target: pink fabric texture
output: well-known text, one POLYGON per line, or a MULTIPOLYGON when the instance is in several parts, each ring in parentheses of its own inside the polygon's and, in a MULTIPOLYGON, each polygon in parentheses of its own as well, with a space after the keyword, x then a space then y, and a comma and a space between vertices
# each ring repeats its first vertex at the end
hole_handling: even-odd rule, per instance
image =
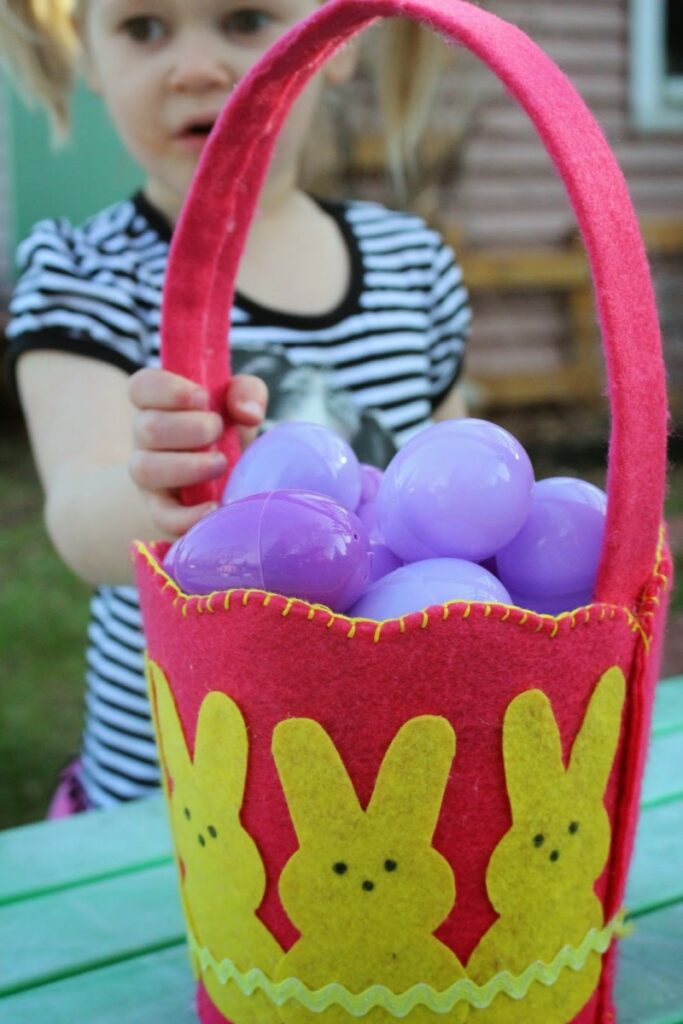
POLYGON ((80 779, 80 759, 74 759, 68 763, 60 773, 58 784, 50 803, 46 817, 47 820, 56 820, 84 812, 89 809, 89 804, 80 779))
MULTIPOLYGON (((249 768, 242 821, 260 849, 267 872, 267 890, 259 914, 285 949, 298 937, 279 900, 276 882, 297 843, 270 750, 274 724, 290 716, 314 717, 328 731, 345 762, 362 803, 369 798, 384 750, 402 723, 419 714, 445 715, 455 728, 458 747, 434 843, 452 865, 457 881, 457 903, 436 934, 464 961, 495 918, 485 887, 486 863, 511 822, 501 751, 503 714, 513 697, 536 686, 550 697, 567 754, 601 673, 618 664, 628 684, 621 739, 605 800, 612 824, 612 852, 596 888, 608 919, 621 905, 633 840, 665 611, 665 587, 671 564, 659 538, 664 492, 667 412, 659 329, 646 257, 624 180, 598 125, 570 83, 553 62, 518 29, 465 0, 331 0, 279 42, 236 88, 207 145, 173 239, 164 294, 162 364, 207 386, 217 409, 230 374, 226 339, 237 267, 277 135, 292 103, 311 76, 339 46, 378 18, 400 15, 425 22, 451 42, 463 44, 487 64, 531 118, 568 190, 591 262, 605 350, 613 419, 608 470, 608 523, 594 606, 557 621, 501 606, 459 605, 377 627, 340 618, 297 601, 244 592, 185 599, 157 568, 165 548, 137 551, 136 562, 149 655, 161 666, 173 689, 186 736, 191 743, 202 698, 212 689, 224 689, 241 708, 250 736, 249 768)), ((615 1018, 610 994, 614 953, 610 951, 599 988, 573 1024, 605 1024, 615 1018)), ((237 455, 236 432, 229 426, 221 443, 233 461, 237 455)), ((218 494, 221 482, 187 492, 188 501, 218 494)), ((200 1015, 205 1024, 219 1021, 200 988, 200 1015)))

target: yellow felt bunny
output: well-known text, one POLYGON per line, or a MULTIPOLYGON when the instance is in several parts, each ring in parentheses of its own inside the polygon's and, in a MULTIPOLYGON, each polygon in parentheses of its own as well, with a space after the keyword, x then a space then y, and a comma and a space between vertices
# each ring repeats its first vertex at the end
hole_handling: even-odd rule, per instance
MULTIPOLYGON (((491 855, 486 878, 488 895, 499 917, 479 943, 468 962, 468 975, 481 985, 504 969, 517 976, 536 960, 550 963, 564 945, 580 946, 590 929, 603 928, 603 908, 593 889, 606 864, 610 845, 610 823, 604 804, 604 795, 618 744, 625 691, 624 675, 619 668, 611 668, 602 676, 592 696, 565 770, 559 730, 548 698, 540 690, 530 690, 513 699, 505 715, 503 745, 506 778, 513 823, 491 855)), ((601 965, 600 953, 591 952, 582 970, 564 969, 551 987, 535 981, 524 999, 516 1000, 501 992, 487 1009, 473 1012, 477 1024, 568 1024, 590 999, 598 983, 601 965)))
MULTIPOLYGON (((190 756, 171 691, 161 668, 149 660, 147 665, 162 761, 166 774, 176 852, 181 866, 181 888, 187 919, 201 948, 208 949, 217 963, 228 957, 242 972, 259 966, 268 976, 283 951, 256 914, 265 892, 265 871, 257 847, 239 821, 247 768, 248 744, 245 724, 238 706, 225 694, 211 691, 204 699, 199 713, 194 746, 194 759, 190 756)), ((232 979, 222 985, 211 966, 203 973, 203 982, 215 1006, 235 1024, 276 1024, 279 1018, 276 1008, 259 989, 251 997, 243 994, 232 979)))
MULTIPOLYGON (((406 722, 393 739, 381 765, 367 810, 362 809, 352 782, 334 744, 320 724, 308 719, 291 719, 279 723, 274 733, 273 752, 300 847, 285 866, 279 881, 280 900, 302 935, 275 968, 275 979, 296 977, 314 990, 335 981, 357 994, 376 982, 399 994, 420 982, 442 991, 464 976, 464 969, 452 951, 432 935, 454 905, 455 887, 451 866, 431 845, 455 749, 455 735, 447 719, 425 715, 406 722)), ((338 1004, 316 1014, 292 998, 281 1007, 280 1016, 288 1024, 310 1024, 321 1019, 326 1024, 349 1024, 349 1012, 338 1004)), ((468 1015, 468 1005, 461 1003, 438 1018, 446 1024, 460 1024, 468 1015)), ((435 1024, 435 1012, 418 1005, 407 1018, 413 1024, 435 1024)), ((372 1024, 387 1024, 396 1020, 384 1009, 376 1006, 363 1019, 372 1024)))

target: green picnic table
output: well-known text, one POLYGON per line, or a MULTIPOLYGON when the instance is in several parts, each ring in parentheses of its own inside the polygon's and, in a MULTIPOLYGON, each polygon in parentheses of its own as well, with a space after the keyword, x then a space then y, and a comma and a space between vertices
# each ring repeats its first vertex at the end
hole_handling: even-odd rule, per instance
MULTIPOLYGON (((0 1024, 194 1024, 193 985, 187 954, 165 810, 160 795, 140 801, 58 822, 44 822, 0 833, 0 1024)), ((626 902, 635 931, 621 942, 617 988, 619 1024, 683 1024, 683 680, 682 676, 660 682, 657 695, 653 735, 642 799, 642 812, 626 902)))

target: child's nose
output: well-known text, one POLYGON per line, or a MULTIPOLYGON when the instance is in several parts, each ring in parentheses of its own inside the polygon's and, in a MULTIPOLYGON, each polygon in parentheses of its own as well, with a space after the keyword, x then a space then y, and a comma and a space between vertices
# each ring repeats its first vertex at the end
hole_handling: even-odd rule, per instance
POLYGON ((169 77, 169 85, 174 89, 184 91, 199 91, 227 87, 233 84, 233 74, 223 54, 206 39, 197 37, 178 43, 169 77))

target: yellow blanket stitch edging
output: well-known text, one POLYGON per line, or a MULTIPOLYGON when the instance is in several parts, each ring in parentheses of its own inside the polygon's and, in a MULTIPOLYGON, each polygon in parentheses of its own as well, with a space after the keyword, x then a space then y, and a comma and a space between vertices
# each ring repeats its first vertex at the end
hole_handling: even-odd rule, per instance
POLYGON ((530 964, 521 975, 514 976, 508 971, 501 971, 484 985, 478 985, 469 979, 461 979, 441 992, 424 983, 417 984, 399 995, 383 985, 376 984, 359 993, 354 993, 339 983, 331 983, 313 991, 297 978, 291 977, 276 983, 271 981, 260 968, 254 968, 242 973, 228 957, 218 964, 208 949, 201 947, 192 932, 188 933, 190 947, 199 960, 203 974, 210 966, 223 986, 232 979, 246 996, 260 988, 275 1005, 280 1006, 290 999, 295 999, 313 1012, 323 1012, 334 1004, 340 1005, 352 1016, 363 1017, 376 1007, 381 1007, 397 1018, 405 1017, 419 1004, 437 1013, 447 1013, 458 1003, 465 1002, 477 1009, 485 1009, 501 992, 516 1000, 524 998, 531 985, 537 981, 549 987, 555 984, 564 969, 582 970, 592 952, 604 953, 615 936, 623 937, 633 929, 625 923, 626 910, 622 909, 602 930, 590 929, 579 947, 564 946, 549 964, 539 961, 530 964))

